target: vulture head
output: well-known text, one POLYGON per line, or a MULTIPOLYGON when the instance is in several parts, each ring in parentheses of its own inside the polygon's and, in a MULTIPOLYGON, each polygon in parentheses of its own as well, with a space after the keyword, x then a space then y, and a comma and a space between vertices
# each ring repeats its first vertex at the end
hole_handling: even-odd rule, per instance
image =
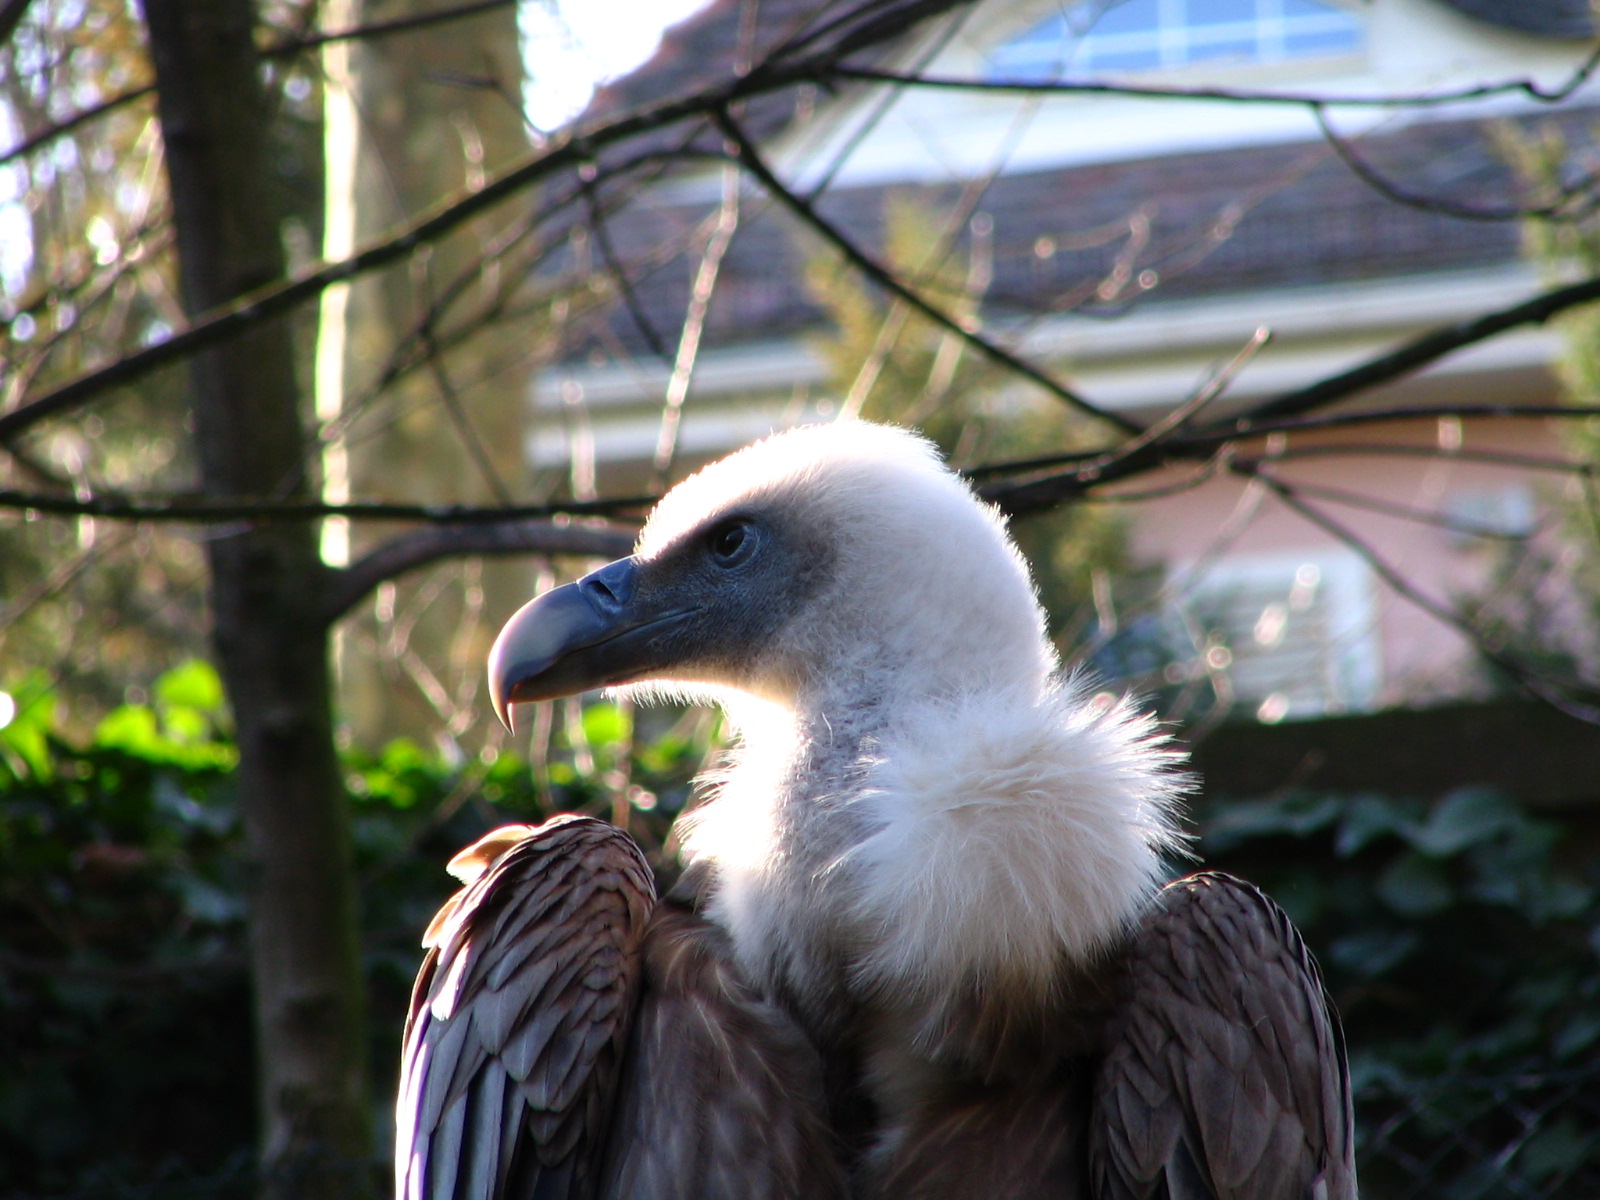
POLYGON ((1043 680, 1055 664, 1026 568, 993 511, 980 505, 923 440, 889 427, 854 423, 810 427, 761 441, 705 468, 672 490, 654 509, 632 556, 531 602, 505 627, 490 657, 491 696, 503 721, 514 704, 601 686, 636 685, 634 690, 726 704, 737 713, 746 697, 796 713, 852 713, 867 721, 886 718, 891 706, 993 683, 1043 680))
POLYGON ((776 435, 712 464, 674 488, 651 513, 633 555, 531 601, 506 624, 489 659, 490 690, 498 714, 509 721, 514 705, 602 686, 719 703, 728 713, 741 741, 683 839, 687 858, 714 877, 706 911, 729 932, 744 966, 761 985, 799 994, 876 996, 906 1001, 911 1040, 935 1045, 951 1019, 931 998, 1005 993, 1033 1003, 1060 978, 1063 960, 1088 959, 1119 936, 1147 905, 1162 874, 1162 855, 1177 845, 1170 817, 1183 782, 1146 716, 1062 677, 1028 573, 997 512, 979 500, 920 437, 867 423, 835 423, 776 435))

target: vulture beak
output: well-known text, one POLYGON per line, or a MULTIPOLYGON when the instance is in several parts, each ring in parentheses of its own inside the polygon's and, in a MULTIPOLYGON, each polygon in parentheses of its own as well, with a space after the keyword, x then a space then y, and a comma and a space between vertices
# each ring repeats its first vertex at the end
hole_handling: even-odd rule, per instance
POLYGON ((663 663, 662 635, 694 610, 682 608, 666 610, 636 599, 639 568, 633 557, 612 562, 577 581, 552 590, 527 603, 512 616, 497 637, 488 659, 488 678, 491 703, 502 724, 515 733, 513 705, 571 695, 587 690, 627 682, 663 663))

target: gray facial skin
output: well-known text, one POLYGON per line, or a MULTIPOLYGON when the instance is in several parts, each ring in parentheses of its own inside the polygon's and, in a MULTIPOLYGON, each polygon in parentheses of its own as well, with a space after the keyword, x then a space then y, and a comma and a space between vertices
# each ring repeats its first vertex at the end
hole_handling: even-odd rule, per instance
POLYGON ((826 580, 829 555, 817 553, 807 540, 764 513, 723 514, 698 526, 649 559, 625 558, 530 601, 510 619, 495 641, 488 663, 491 701, 501 721, 514 730, 514 705, 645 679, 690 683, 736 684, 749 677, 773 643, 776 632, 826 580))

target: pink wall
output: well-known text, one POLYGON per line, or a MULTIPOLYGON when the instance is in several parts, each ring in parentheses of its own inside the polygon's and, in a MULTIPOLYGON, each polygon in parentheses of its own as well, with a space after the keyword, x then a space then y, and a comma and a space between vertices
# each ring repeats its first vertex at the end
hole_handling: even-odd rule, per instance
MULTIPOLYGON (((1515 497, 1531 498, 1536 521, 1547 515, 1546 504, 1567 482, 1567 476, 1520 465, 1497 465, 1449 455, 1404 457, 1391 452, 1403 447, 1440 449, 1457 441, 1463 451, 1547 458, 1565 458, 1559 435, 1549 422, 1531 419, 1482 419, 1455 424, 1424 420, 1296 436, 1285 444, 1285 457, 1270 468, 1273 476, 1291 485, 1350 493, 1380 504, 1493 519, 1497 500, 1503 515, 1515 512, 1515 497), (1334 448, 1357 446, 1374 451, 1361 454, 1332 453, 1334 448)), ((1335 551, 1340 543, 1265 488, 1248 486, 1246 479, 1224 473, 1190 490, 1140 503, 1133 510, 1134 546, 1143 557, 1174 566, 1215 553, 1221 560, 1335 551)), ((1371 643, 1378 654, 1379 705, 1413 702, 1482 689, 1463 635, 1394 590, 1373 572, 1371 643)), ((1308 491, 1302 498, 1357 534, 1412 586, 1442 604, 1484 588, 1495 558, 1491 543, 1419 521, 1362 508, 1308 491)), ((1145 479, 1128 491, 1175 483, 1189 473, 1171 469, 1158 479, 1145 479)), ((1265 448, 1259 443, 1245 449, 1258 455, 1265 448)))

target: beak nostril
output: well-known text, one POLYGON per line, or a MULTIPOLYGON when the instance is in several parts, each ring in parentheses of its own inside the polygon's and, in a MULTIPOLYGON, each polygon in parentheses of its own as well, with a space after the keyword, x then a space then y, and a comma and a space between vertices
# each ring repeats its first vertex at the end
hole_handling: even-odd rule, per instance
POLYGON ((623 559, 603 567, 580 580, 578 584, 579 590, 598 610, 612 612, 619 610, 630 600, 634 587, 634 565, 632 559, 623 559))

